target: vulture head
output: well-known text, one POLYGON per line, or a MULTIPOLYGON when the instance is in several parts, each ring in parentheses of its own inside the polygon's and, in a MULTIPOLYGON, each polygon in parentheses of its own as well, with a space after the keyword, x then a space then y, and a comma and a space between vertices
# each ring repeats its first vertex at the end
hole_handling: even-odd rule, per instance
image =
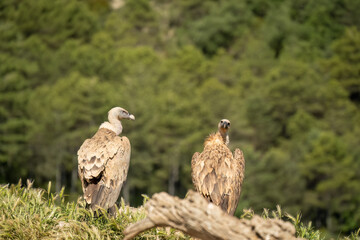
POLYGON ((135 120, 135 116, 131 114, 126 110, 120 107, 113 107, 108 113, 108 122, 104 122, 104 123, 100 125, 100 128, 105 128, 110 130, 116 133, 116 135, 119 135, 121 133, 122 133, 123 128, 121 122, 122 119, 126 119, 135 120))
POLYGON ((230 121, 227 119, 223 119, 219 122, 218 127, 219 131, 222 132, 227 132, 230 127, 230 121))
POLYGON ((112 119, 117 118, 118 120, 125 119, 135 120, 135 116, 131 114, 126 110, 120 107, 113 107, 108 113, 109 122, 111 118, 112 119))
POLYGON ((219 122, 218 126, 218 130, 222 137, 223 137, 225 144, 228 144, 229 142, 228 134, 227 133, 230 128, 230 124, 231 124, 229 120, 227 119, 223 119, 219 122))

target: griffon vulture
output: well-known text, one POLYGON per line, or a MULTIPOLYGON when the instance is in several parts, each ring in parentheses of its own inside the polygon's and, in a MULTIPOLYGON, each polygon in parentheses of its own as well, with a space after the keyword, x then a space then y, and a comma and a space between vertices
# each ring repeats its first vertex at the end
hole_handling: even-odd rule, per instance
POLYGON ((94 136, 84 142, 78 151, 78 173, 81 181, 84 194, 84 198, 88 206, 94 211, 100 207, 109 211, 113 216, 115 213, 115 203, 117 200, 124 182, 126 180, 128 171, 131 151, 130 141, 126 136, 120 137, 117 135, 121 134, 123 128, 120 119, 127 119, 135 120, 135 117, 126 110, 120 107, 114 107, 108 113, 108 122, 102 123, 94 136))
POLYGON ((240 196, 242 183, 244 178, 245 162, 242 151, 239 148, 235 149, 234 156, 228 147, 229 141, 228 131, 230 127, 230 121, 226 119, 222 119, 218 125, 218 132, 214 133, 207 137, 204 143, 204 150, 200 153, 197 152, 193 155, 191 164, 192 170, 192 181, 197 191, 205 197, 208 201, 220 206, 223 210, 232 215, 233 215, 237 207, 238 201, 240 196))

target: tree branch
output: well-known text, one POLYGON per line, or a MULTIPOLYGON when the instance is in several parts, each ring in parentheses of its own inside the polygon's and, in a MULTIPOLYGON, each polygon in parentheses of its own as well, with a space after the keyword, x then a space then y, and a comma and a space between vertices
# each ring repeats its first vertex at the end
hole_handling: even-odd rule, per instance
POLYGON ((294 226, 290 223, 277 219, 264 219, 256 215, 251 220, 245 219, 239 219, 229 215, 213 204, 208 202, 198 193, 190 190, 185 199, 180 199, 163 192, 156 194, 147 202, 145 206, 148 213, 147 218, 126 228, 124 232, 125 236, 124 240, 128 240, 134 237, 138 234, 154 227, 161 227, 168 226, 182 231, 194 237, 202 239, 215 240, 231 239, 272 240, 284 239, 289 240, 296 239, 294 226))

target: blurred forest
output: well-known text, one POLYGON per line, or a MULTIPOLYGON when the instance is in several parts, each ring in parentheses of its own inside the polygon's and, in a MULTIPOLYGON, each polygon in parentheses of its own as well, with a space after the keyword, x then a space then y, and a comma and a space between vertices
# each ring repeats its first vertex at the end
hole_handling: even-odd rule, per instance
POLYGON ((81 194, 80 182, 77 176, 77 150, 85 139, 91 137, 103 121, 107 120, 107 111, 114 106, 122 106, 137 117, 135 122, 123 121, 125 135, 131 140, 132 154, 127 184, 122 191, 122 196, 133 206, 143 203, 141 195, 164 191, 183 197, 188 189, 192 188, 190 163, 193 152, 202 150, 203 139, 210 133, 216 131, 218 121, 222 118, 231 119, 230 148, 240 147, 244 152, 246 160, 246 176, 238 210, 238 215, 242 208, 251 208, 260 214, 263 208, 274 209, 278 203, 286 211, 293 214, 301 211, 304 219, 331 233, 348 233, 360 227, 360 8, 360 0, 185 0, 177 1, 155 0, 37 0, 0 0, 0 182, 5 183, 30 178, 35 179, 35 185, 42 187, 52 180, 58 190, 64 185, 69 193, 81 194))

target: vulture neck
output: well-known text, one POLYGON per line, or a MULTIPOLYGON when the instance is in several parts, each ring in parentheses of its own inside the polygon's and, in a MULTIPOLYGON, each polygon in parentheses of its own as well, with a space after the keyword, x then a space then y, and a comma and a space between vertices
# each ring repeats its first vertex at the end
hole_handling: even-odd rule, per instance
POLYGON ((121 122, 116 116, 112 115, 109 114, 108 119, 110 121, 102 123, 99 128, 104 128, 108 129, 112 131, 117 135, 121 134, 121 133, 123 129, 121 122))
POLYGON ((228 145, 229 143, 229 137, 227 133, 228 132, 223 129, 221 127, 218 131, 218 133, 222 138, 225 144, 228 145))

